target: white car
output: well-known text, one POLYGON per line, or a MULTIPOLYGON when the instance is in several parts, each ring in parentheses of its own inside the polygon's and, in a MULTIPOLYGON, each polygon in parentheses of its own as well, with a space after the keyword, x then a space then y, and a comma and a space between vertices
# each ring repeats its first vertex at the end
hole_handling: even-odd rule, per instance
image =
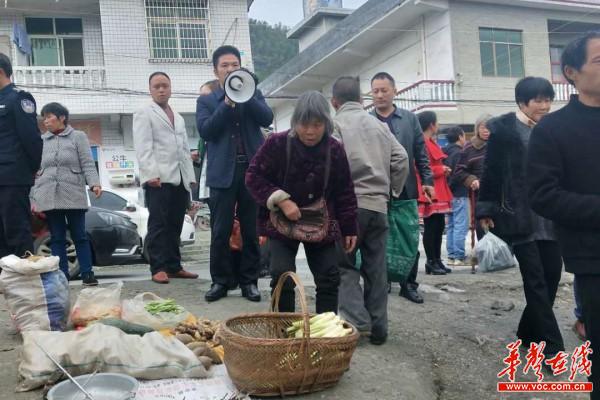
MULTIPOLYGON (((103 189, 102 194, 98 199, 91 191, 87 191, 90 203, 94 207, 106 209, 122 214, 130 218, 137 226, 138 235, 142 238, 143 252, 144 258, 147 258, 146 253, 146 249, 144 245, 147 232, 147 224, 149 213, 148 209, 134 202, 129 201, 118 194, 108 189, 103 189)), ((191 217, 186 214, 184 220, 182 231, 180 237, 180 246, 184 246, 194 244, 196 235, 194 223, 191 217)))

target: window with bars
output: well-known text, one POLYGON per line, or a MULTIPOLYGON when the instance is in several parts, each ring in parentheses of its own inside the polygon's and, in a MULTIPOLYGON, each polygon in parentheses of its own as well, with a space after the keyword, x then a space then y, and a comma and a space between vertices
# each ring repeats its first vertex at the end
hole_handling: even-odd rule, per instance
POLYGON ((557 46, 551 45, 550 48, 551 72, 552 80, 553 83, 567 83, 567 82, 563 75, 561 65, 561 57, 564 47, 562 46, 557 46))
POLYGON ((26 31, 30 38, 32 53, 30 59, 30 65, 35 66, 84 66, 83 35, 82 19, 76 18, 26 17, 25 20, 26 31))
POLYGON ((151 58, 158 60, 173 60, 178 61, 185 60, 192 61, 208 59, 208 37, 209 7, 208 0, 145 0, 145 6, 151 58))
POLYGON ((480 53, 482 68, 482 74, 485 76, 510 77, 524 77, 524 61, 523 50, 522 31, 490 28, 479 28, 480 53))

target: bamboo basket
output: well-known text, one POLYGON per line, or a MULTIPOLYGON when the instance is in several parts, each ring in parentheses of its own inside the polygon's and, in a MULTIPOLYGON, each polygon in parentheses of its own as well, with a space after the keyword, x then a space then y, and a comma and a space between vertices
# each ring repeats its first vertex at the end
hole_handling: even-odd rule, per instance
POLYGON ((318 391, 334 386, 348 368, 359 338, 358 330, 347 322, 345 328, 352 328, 352 334, 339 338, 310 338, 309 314, 306 302, 304 287, 295 273, 286 271, 280 278, 273 293, 270 312, 239 315, 223 322, 218 334, 225 351, 224 363, 233 382, 240 391, 251 395, 267 397, 304 394, 318 391), (288 277, 292 279, 298 288, 302 313, 276 313, 283 284, 288 277), (304 319, 304 336, 300 338, 286 338, 286 330, 293 322, 304 319))

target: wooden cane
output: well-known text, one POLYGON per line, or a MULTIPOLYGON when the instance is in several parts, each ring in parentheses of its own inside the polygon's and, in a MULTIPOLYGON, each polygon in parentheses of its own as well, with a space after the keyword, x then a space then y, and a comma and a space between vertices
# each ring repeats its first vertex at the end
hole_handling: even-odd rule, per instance
POLYGON ((470 209, 471 207, 470 218, 471 244, 471 273, 475 275, 476 271, 477 260, 474 255, 475 237, 476 228, 475 209, 475 192, 470 189, 469 191, 470 209))

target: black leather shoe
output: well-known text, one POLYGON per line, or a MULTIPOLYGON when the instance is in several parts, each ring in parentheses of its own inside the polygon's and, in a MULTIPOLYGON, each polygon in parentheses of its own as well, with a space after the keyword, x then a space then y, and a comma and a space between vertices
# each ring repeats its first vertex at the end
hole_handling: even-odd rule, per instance
POLYGON ((370 343, 374 345, 383 345, 387 340, 387 335, 383 336, 377 336, 371 335, 369 338, 370 343))
POLYGON ((426 274, 429 275, 429 274, 436 275, 445 275, 446 271, 445 270, 440 268, 440 267, 436 262, 432 260, 428 260, 425 265, 426 274))
POLYGON ((227 287, 223 285, 217 283, 213 283, 215 284, 212 284, 211 288, 205 295, 205 300, 209 302, 213 302, 227 296, 227 287))
POLYGON ((448 268, 442 261, 441 259, 436 259, 435 262, 439 268, 443 270, 447 273, 451 273, 452 271, 452 269, 448 268))
POLYGON ((256 284, 249 284, 245 285, 241 285, 242 296, 253 302, 258 302, 261 300, 261 296, 256 284))
POLYGON ((418 293, 417 289, 409 287, 406 287, 402 286, 400 292, 400 296, 404 297, 409 300, 413 302, 418 304, 422 304, 424 301, 423 297, 418 293))

